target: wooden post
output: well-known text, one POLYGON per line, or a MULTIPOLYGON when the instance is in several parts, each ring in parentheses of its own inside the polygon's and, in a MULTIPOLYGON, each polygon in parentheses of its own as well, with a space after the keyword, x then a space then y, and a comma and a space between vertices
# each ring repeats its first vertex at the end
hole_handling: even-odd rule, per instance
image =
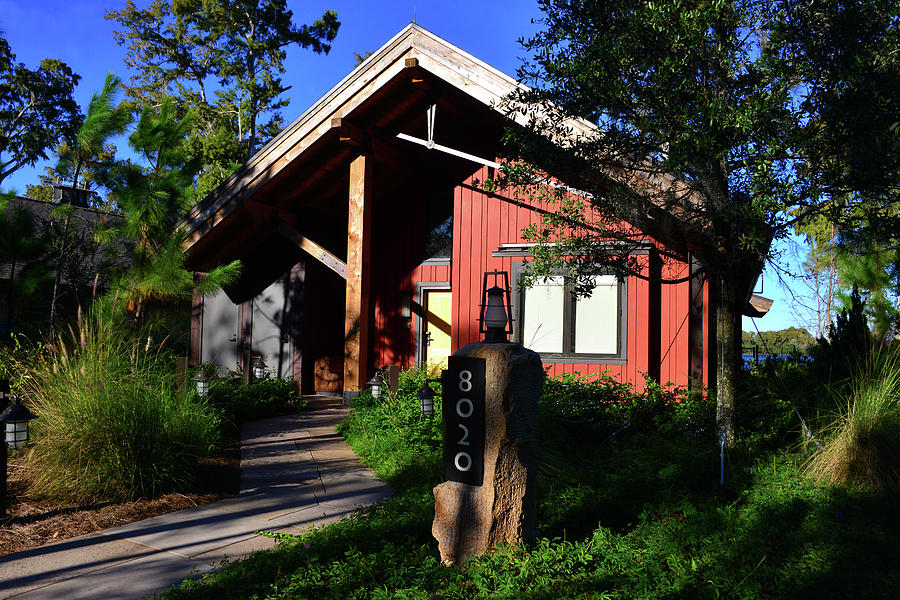
POLYGON ((202 280, 205 274, 197 273, 193 274, 194 285, 192 296, 192 308, 190 325, 189 348, 189 364, 193 366, 200 366, 202 359, 202 326, 203 304, 203 297, 197 290, 198 285, 202 280))
POLYGON ((314 391, 311 377, 304 381, 304 339, 305 332, 303 330, 305 303, 306 273, 306 260, 304 256, 291 270, 289 280, 291 295, 290 341, 292 352, 291 377, 297 386, 297 390, 300 394, 304 394, 304 386, 310 391, 314 391))
POLYGON ((251 381, 252 365, 252 355, 250 349, 245 349, 242 353, 242 361, 241 365, 242 369, 242 381, 244 385, 248 385, 251 381))
POLYGON ((399 373, 400 369, 398 365, 388 365, 385 369, 384 374, 388 390, 392 393, 397 393, 399 388, 399 373))
POLYGON ((344 381, 343 387, 345 400, 355 397, 365 385, 367 369, 367 354, 369 330, 369 294, 372 206, 372 160, 361 154, 350 163, 347 268, 345 318, 344 381))
POLYGON ((662 261, 657 251, 654 247, 648 254, 648 272, 649 276, 648 289, 649 296, 648 303, 648 353, 647 374, 654 382, 661 383, 661 357, 662 307, 662 261))
POLYGON ((251 379, 252 367, 252 300, 247 300, 242 303, 240 309, 240 325, 239 342, 241 351, 240 362, 243 383, 248 385, 251 379))
MULTIPOLYGON (((0 428, 0 462, 0 518, 6 518, 6 509, 8 497, 8 485, 7 472, 8 452, 5 437, 5 428, 0 428)), ((9 405, 10 393, 10 387, 9 380, 5 379, 0 379, 0 413, 9 405)))

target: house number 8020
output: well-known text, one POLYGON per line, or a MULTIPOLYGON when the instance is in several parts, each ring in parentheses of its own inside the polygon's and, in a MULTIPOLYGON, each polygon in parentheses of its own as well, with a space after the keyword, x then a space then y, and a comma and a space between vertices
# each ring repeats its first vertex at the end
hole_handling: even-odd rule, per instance
POLYGON ((445 393, 442 411, 445 425, 444 434, 444 472, 447 480, 473 485, 481 485, 483 480, 484 464, 485 416, 485 360, 481 358, 458 356, 451 356, 448 360, 448 368, 445 372, 443 381, 445 393))
MULTIPOLYGON (((471 417, 474 411, 474 406, 471 400, 465 397, 460 397, 456 404, 456 412, 459 417, 465 419, 471 417)), ((462 472, 466 472, 470 470, 472 466, 472 456, 467 452, 459 452, 455 455, 454 462, 457 469, 462 472)), ((472 388, 472 372, 468 370, 462 370, 459 374, 458 390, 462 392, 469 392, 472 388)), ((467 426, 459 422, 457 425, 462 432, 462 436, 456 443, 460 446, 469 446, 469 430, 467 426)))

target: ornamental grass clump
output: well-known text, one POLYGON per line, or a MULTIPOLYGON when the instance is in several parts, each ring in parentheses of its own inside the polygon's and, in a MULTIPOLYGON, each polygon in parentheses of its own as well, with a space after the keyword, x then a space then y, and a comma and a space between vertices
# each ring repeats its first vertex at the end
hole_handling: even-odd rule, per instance
POLYGON ((80 502, 103 500, 121 501, 155 497, 165 492, 183 489, 190 484, 198 458, 209 454, 218 442, 219 418, 214 410, 192 392, 178 390, 172 366, 161 355, 159 343, 126 327, 113 326, 90 319, 69 336, 57 335, 51 351, 42 359, 21 367, 26 371, 20 389, 30 408, 39 417, 32 422, 33 440, 25 454, 25 467, 29 475, 29 494, 41 498, 80 502))
POLYGON ((824 449, 817 452, 809 461, 808 470, 815 478, 840 484, 859 485, 877 491, 900 488, 900 353, 883 351, 874 355, 859 370, 850 387, 850 395, 839 416, 826 432, 827 442, 824 449))

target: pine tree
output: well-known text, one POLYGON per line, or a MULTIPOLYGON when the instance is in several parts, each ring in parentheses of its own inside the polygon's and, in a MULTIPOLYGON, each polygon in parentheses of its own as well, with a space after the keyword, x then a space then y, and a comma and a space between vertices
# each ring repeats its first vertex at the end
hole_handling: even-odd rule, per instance
POLYGON ((136 72, 129 87, 129 96, 142 105, 159 105, 165 96, 175 96, 180 117, 189 110, 194 111, 196 127, 187 138, 192 153, 204 157, 197 186, 203 195, 215 187, 282 128, 280 110, 288 103, 282 96, 287 89, 281 79, 287 47, 294 46, 310 49, 317 53, 327 53, 340 25, 335 12, 328 11, 310 24, 296 25, 285 0, 154 0, 145 8, 138 8, 131 2, 123 9, 107 13, 106 17, 122 27, 115 32, 117 42, 126 47, 126 64, 136 72))
MULTIPOLYGON (((87 115, 78 130, 68 155, 60 158, 59 171, 72 170, 72 185, 77 187, 82 170, 85 166, 94 162, 103 152, 108 139, 125 131, 132 119, 130 108, 125 104, 115 105, 116 96, 122 81, 113 74, 109 73, 100 92, 93 94, 89 104, 87 115)), ((53 339, 57 317, 59 294, 64 261, 70 241, 70 229, 72 214, 72 205, 63 205, 54 211, 54 216, 62 222, 61 230, 57 243, 57 257, 50 306, 50 337, 53 339)))
MULTIPOLYGON (((179 119, 174 99, 165 97, 158 108, 147 107, 142 110, 135 130, 128 139, 132 149, 144 159, 145 165, 123 163, 113 173, 109 184, 111 192, 124 216, 123 221, 107 232, 106 239, 125 239, 131 246, 131 266, 119 278, 111 298, 118 307, 124 307, 137 322, 145 317, 148 303, 154 301, 171 302, 190 298, 194 287, 193 274, 185 268, 186 254, 183 245, 187 235, 179 221, 194 203, 194 179, 200 166, 200 158, 189 155, 183 142, 193 129, 196 117, 191 111, 179 119)), ((202 293, 208 293, 234 280, 240 274, 240 263, 236 261, 213 270, 197 288, 202 293)))

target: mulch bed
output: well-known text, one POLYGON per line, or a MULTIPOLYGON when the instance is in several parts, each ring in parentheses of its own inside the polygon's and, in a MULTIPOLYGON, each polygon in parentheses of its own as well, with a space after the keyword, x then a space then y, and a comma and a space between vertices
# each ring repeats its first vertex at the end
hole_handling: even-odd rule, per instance
POLYGON ((122 503, 98 503, 86 506, 36 501, 25 496, 25 483, 17 475, 19 471, 16 459, 10 459, 8 508, 5 516, 0 516, 0 557, 27 549, 163 514, 238 495, 240 482, 240 456, 239 439, 227 439, 219 456, 201 460, 193 491, 183 493, 172 493, 150 500, 139 500, 122 503))

